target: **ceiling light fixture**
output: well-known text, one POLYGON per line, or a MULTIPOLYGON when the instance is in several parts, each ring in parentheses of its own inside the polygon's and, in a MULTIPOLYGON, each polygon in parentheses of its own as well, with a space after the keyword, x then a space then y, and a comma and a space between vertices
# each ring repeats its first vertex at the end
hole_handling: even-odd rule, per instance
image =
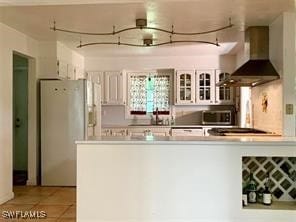
POLYGON ((87 43, 83 44, 81 40, 80 43, 77 47, 78 48, 87 47, 85 46, 102 45, 122 45, 126 46, 143 47, 152 47, 166 45, 180 43, 195 43, 208 44, 218 46, 220 46, 218 42, 218 39, 216 39, 216 42, 203 41, 197 40, 174 40, 170 39, 170 41, 159 43, 153 44, 153 40, 151 39, 145 39, 143 40, 143 44, 136 44, 121 42, 119 36, 118 41, 119 42, 95 42, 87 43))
POLYGON ((174 31, 174 27, 173 25, 171 30, 162 29, 162 28, 151 27, 147 26, 147 19, 136 19, 136 26, 134 27, 127 28, 116 31, 114 25, 113 27, 113 31, 111 32, 85 32, 70 30, 60 28, 56 27, 56 23, 54 20, 54 26, 49 28, 54 31, 56 31, 65 32, 74 34, 85 35, 106 35, 114 35, 129 31, 138 29, 139 30, 144 29, 148 29, 162 32, 167 33, 171 35, 200 35, 212 33, 224 30, 233 27, 233 25, 231 21, 231 18, 229 18, 229 25, 225 26, 211 30, 200 32, 180 32, 174 31))
POLYGON ((142 44, 137 44, 121 42, 119 36, 118 42, 94 42, 82 44, 82 40, 76 48, 81 48, 86 46, 99 45, 120 45, 140 47, 144 47, 159 46, 171 44, 182 43, 197 43, 208 44, 212 45, 219 46, 218 40, 216 38, 216 42, 205 41, 197 40, 172 40, 172 36, 175 35, 191 36, 208 34, 224 30, 233 27, 233 25, 229 17, 229 25, 225 26, 215 29, 201 32, 178 32, 174 31, 174 25, 171 30, 162 29, 162 28, 151 27, 147 26, 147 19, 136 19, 136 26, 115 31, 115 25, 112 32, 85 32, 63 29, 57 27, 55 20, 53 27, 50 27, 51 30, 73 34, 83 35, 102 36, 108 36, 115 35, 133 30, 153 30, 170 34, 170 41, 154 44, 153 43, 153 39, 149 38, 144 39, 142 44))

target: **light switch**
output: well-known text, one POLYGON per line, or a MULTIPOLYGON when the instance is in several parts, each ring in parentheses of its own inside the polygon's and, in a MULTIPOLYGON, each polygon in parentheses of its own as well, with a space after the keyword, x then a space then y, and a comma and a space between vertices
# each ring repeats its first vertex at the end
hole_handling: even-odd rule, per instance
POLYGON ((286 114, 289 115, 293 115, 293 104, 286 104, 286 114))

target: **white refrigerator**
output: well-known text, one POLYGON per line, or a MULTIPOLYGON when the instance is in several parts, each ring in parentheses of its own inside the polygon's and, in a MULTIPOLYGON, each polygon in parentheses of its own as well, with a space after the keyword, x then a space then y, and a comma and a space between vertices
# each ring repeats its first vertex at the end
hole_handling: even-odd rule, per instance
POLYGON ((40 103, 41 133, 41 186, 76 186, 76 146, 75 141, 86 139, 91 136, 100 136, 101 132, 101 106, 100 85, 86 80, 40 80, 40 103))

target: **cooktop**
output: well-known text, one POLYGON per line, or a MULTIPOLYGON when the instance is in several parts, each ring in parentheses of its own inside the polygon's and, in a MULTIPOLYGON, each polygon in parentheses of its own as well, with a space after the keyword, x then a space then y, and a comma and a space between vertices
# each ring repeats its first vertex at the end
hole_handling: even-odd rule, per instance
POLYGON ((268 132, 252 128, 213 128, 209 130, 208 129, 208 133, 211 135, 220 136, 225 136, 227 134, 267 134, 268 132))

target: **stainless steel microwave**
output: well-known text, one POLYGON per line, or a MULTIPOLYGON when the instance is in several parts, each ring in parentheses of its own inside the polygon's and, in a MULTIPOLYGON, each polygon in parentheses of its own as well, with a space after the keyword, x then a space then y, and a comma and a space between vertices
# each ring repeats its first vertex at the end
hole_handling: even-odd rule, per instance
POLYGON ((202 111, 202 124, 205 125, 231 125, 233 124, 232 111, 228 110, 223 110, 225 111, 202 111))

